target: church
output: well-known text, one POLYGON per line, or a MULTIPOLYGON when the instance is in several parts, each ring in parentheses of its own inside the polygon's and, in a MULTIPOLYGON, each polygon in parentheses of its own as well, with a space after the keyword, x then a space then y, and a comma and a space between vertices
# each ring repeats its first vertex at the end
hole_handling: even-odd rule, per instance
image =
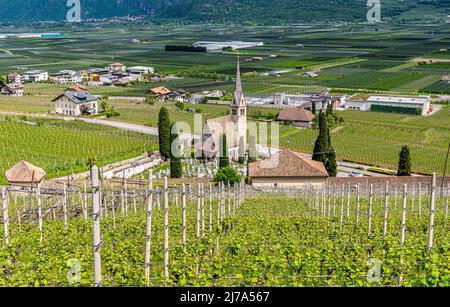
POLYGON ((207 120, 203 130, 202 139, 196 146, 197 154, 198 157, 204 156, 209 159, 218 158, 221 152, 221 136, 224 135, 226 136, 228 151, 228 155, 231 159, 236 161, 245 154, 247 146, 247 110, 245 98, 242 85, 239 60, 238 58, 235 89, 230 106, 230 115, 222 117, 207 120))

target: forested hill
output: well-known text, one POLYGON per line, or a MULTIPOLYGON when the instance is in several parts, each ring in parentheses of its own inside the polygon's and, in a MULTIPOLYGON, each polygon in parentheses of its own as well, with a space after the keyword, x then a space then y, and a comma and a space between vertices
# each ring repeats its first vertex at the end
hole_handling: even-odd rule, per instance
MULTIPOLYGON (((313 23, 335 21, 364 21, 367 13, 367 0, 81 0, 82 11, 82 19, 121 16, 148 16, 154 19, 162 19, 190 21, 245 22, 243 21, 270 23, 313 23)), ((0 21, 9 21, 64 20, 68 9, 66 0, 0 0, 0 21)), ((400 19, 410 19, 426 17, 434 17, 445 18, 450 12, 450 0, 381 0, 382 18, 389 19, 393 17, 400 19)))

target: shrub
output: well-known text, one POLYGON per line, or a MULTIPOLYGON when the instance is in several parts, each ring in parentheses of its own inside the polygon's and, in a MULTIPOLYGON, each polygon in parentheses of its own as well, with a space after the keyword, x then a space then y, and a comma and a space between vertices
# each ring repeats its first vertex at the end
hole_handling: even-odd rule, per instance
POLYGON ((218 171, 214 178, 214 182, 219 183, 219 182, 228 183, 228 182, 232 185, 235 183, 239 183, 242 179, 240 175, 238 174, 236 170, 230 167, 224 167, 218 171))

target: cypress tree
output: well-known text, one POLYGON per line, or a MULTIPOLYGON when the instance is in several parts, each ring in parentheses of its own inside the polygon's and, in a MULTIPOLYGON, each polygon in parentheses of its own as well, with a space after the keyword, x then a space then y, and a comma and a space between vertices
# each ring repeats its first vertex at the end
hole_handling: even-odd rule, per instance
POLYGON ((171 124, 168 111, 166 107, 162 107, 159 112, 158 120, 159 138, 159 149, 162 159, 166 160, 170 158, 171 148, 171 144, 170 140, 171 136, 171 124))
POLYGON ((313 103, 312 101, 312 112, 315 116, 317 112, 316 104, 315 100, 313 103))
POLYGON ((397 176, 411 176, 411 167, 410 152, 409 147, 405 145, 405 146, 402 147, 399 158, 398 171, 397 176))
POLYGON ((333 105, 332 103, 328 103, 327 105, 326 116, 333 115, 333 105))
POLYGON ((221 138, 221 142, 219 162, 219 168, 221 169, 227 167, 229 167, 230 163, 228 155, 228 149, 226 135, 224 134, 222 134, 221 138))
POLYGON ((312 158, 312 160, 323 162, 325 164, 327 158, 328 140, 328 133, 327 122, 325 113, 321 112, 320 111, 319 118, 319 134, 314 147, 312 158))
POLYGON ((170 154, 171 152, 170 158, 170 162, 171 178, 181 178, 182 176, 181 158, 180 156, 181 152, 179 152, 178 135, 179 134, 173 133, 172 132, 172 128, 174 127, 175 123, 171 125, 170 143, 174 145, 178 152, 174 152, 174 150, 172 150, 172 145, 171 147, 170 154))
POLYGON ((256 136, 254 135, 250 135, 249 153, 248 161, 249 163, 257 161, 258 153, 257 155, 256 142, 256 136))
POLYGON ((330 177, 336 177, 337 175, 337 169, 336 154, 335 150, 332 145, 331 140, 331 138, 329 128, 327 128, 328 147, 327 152, 327 160, 325 166, 330 177))
POLYGON ((239 146, 239 162, 240 164, 244 164, 245 162, 245 149, 244 138, 242 137, 240 137, 239 146))

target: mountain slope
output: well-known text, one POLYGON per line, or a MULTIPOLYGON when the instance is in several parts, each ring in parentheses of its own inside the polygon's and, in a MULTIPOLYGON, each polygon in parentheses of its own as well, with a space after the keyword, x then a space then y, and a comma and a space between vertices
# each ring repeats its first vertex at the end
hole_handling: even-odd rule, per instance
MULTIPOLYGON (((306 23, 313 22, 342 21, 364 21, 367 13, 367 0, 81 0, 82 12, 82 19, 134 15, 143 15, 161 19, 171 19, 197 21, 222 21, 240 22, 247 21, 291 23, 296 22, 306 23)), ((0 21, 64 20, 68 9, 66 0, 0 0, 0 21), (20 2, 20 9, 17 9, 17 2, 20 2)), ((382 0, 382 18, 401 15, 406 16, 408 11, 422 5, 432 6, 436 12, 436 16, 445 16, 450 13, 450 0, 437 0, 433 1, 417 0, 382 0)))

